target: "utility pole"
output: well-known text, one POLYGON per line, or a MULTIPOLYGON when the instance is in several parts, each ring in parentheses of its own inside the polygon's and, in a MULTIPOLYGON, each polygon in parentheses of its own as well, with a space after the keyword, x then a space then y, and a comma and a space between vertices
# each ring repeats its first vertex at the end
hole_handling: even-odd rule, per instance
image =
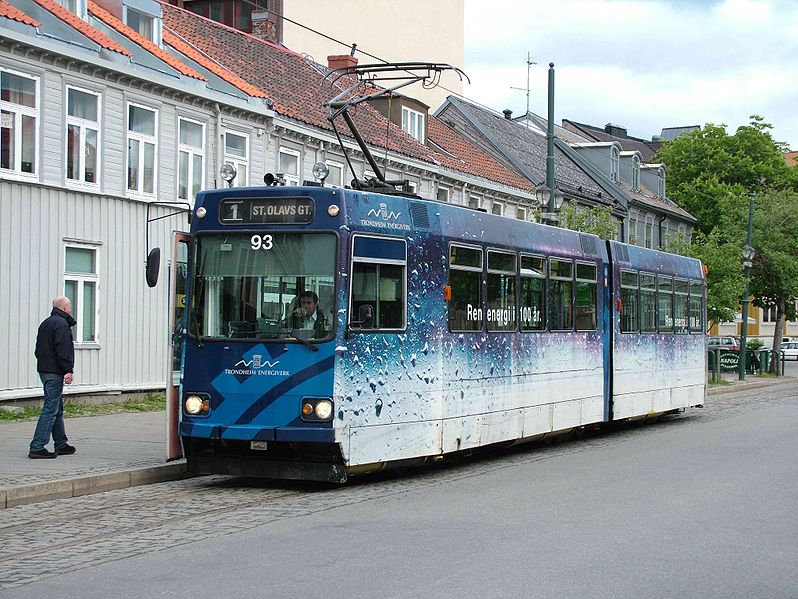
POLYGON ((742 306, 741 343, 739 354, 738 376, 740 381, 745 380, 745 368, 746 364, 748 316, 750 298, 749 294, 750 274, 754 252, 752 245, 752 229, 753 225, 755 193, 752 189, 749 194, 749 207, 747 237, 747 242, 743 249, 743 259, 745 286, 741 302, 742 306))

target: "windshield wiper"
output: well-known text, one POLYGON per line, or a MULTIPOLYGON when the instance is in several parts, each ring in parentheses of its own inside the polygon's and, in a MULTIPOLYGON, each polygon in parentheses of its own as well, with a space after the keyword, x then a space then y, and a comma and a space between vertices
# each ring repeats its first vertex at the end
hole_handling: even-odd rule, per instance
POLYGON ((292 333, 290 333, 291 336, 299 341, 310 349, 315 352, 319 351, 319 349, 318 345, 310 343, 307 339, 302 339, 304 338, 299 337, 292 333))

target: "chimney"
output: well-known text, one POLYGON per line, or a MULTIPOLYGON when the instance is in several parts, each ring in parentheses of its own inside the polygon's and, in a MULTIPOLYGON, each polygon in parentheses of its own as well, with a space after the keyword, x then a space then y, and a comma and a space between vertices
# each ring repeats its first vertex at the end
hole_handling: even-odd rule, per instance
POLYGON ((512 110, 508 109, 504 109, 503 112, 505 119, 510 120, 512 119, 512 110))
POLYGON ((625 138, 627 137, 627 129, 619 125, 608 123, 605 126, 605 132, 616 137, 625 138))
POLYGON ((282 30, 278 23, 278 17, 275 13, 265 10, 254 10, 251 15, 251 20, 252 34, 257 37, 279 45, 282 41, 282 30))
POLYGON ((358 63, 358 59, 356 57, 349 55, 331 55, 327 57, 328 62, 328 66, 330 69, 351 68, 356 67, 358 63))

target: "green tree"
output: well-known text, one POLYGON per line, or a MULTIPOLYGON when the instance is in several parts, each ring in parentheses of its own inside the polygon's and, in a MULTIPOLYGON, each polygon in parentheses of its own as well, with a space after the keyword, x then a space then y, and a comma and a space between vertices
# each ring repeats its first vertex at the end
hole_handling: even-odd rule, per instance
MULTIPOLYGON (((771 126, 754 114, 749 124, 738 127, 733 135, 728 134, 724 125, 707 124, 702 130, 683 135, 664 145, 655 158, 667 166, 668 196, 697 219, 694 235, 685 253, 701 259, 708 268, 708 319, 716 323, 731 320, 737 312, 744 283, 741 261, 741 247, 745 243, 749 190, 761 195, 766 189, 778 194, 798 189, 798 168, 787 167, 783 158, 785 144, 772 140, 771 126)), ((757 232, 754 242, 756 248, 763 233, 757 232)), ((755 271, 764 265, 757 262, 755 271)), ((798 245, 796 238, 791 245, 798 245)))
POLYGON ((785 191, 767 193, 757 197, 753 236, 756 252, 751 273, 751 290, 755 298, 754 303, 760 307, 776 307, 776 320, 771 371, 775 372, 784 324, 787 318, 794 319, 796 314, 794 301, 798 298, 798 193, 785 191))
POLYGON ((618 230, 618 221, 613 217, 611 207, 602 207, 580 208, 575 201, 569 201, 562 206, 560 212, 560 224, 567 229, 594 234, 605 240, 614 239, 618 230))

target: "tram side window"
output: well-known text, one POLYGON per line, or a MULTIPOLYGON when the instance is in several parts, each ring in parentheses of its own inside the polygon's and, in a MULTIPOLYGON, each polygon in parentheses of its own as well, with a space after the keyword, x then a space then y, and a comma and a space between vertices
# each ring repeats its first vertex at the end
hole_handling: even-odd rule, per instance
POLYGON ((629 271, 621 271, 621 286, 620 297, 621 301, 620 324, 620 328, 621 332, 637 332, 639 327, 638 318, 638 273, 629 271))
POLYGON ((678 334, 684 334, 688 333, 689 297, 688 293, 689 287, 686 280, 674 279, 674 318, 675 332, 678 334))
POLYGON ((543 315, 545 314, 545 291, 546 263, 544 257, 527 256, 521 255, 520 284, 521 299, 520 304, 520 327, 522 331, 537 331, 544 330, 545 326, 543 315))
POLYGON ((514 331, 516 327, 516 298, 515 287, 516 281, 517 259, 515 253, 488 250, 487 279, 487 324, 488 331, 498 332, 505 331, 514 331))
POLYGON ((700 282, 690 281, 689 286, 690 291, 689 302, 689 328, 692 333, 703 333, 703 284, 700 282))
POLYGON ((648 333, 657 331, 657 314, 656 291, 656 280, 655 275, 640 273, 640 297, 641 319, 641 332, 648 333))
POLYGON ((449 283, 451 290, 451 297, 448 308, 449 331, 481 331, 483 327, 482 298, 482 273, 483 251, 479 248, 461 246, 452 244, 449 249, 449 283))
POLYGON ((658 329, 660 333, 672 333, 674 328, 673 317, 673 279, 669 277, 657 276, 657 297, 658 329))
POLYGON ((575 320, 576 330, 583 331, 596 330, 597 326, 597 268, 595 264, 576 263, 575 320))
POLYGON ((361 236, 354 236, 353 242, 351 301, 349 316, 349 329, 373 331, 400 330, 405 329, 407 297, 405 286, 406 276, 406 244, 404 240, 361 236), (366 317, 365 306, 370 306, 370 316, 366 317))
POLYGON ((573 263, 569 261, 560 259, 550 259, 549 266, 549 329, 553 331, 560 330, 573 330, 572 298, 573 294, 573 263))

